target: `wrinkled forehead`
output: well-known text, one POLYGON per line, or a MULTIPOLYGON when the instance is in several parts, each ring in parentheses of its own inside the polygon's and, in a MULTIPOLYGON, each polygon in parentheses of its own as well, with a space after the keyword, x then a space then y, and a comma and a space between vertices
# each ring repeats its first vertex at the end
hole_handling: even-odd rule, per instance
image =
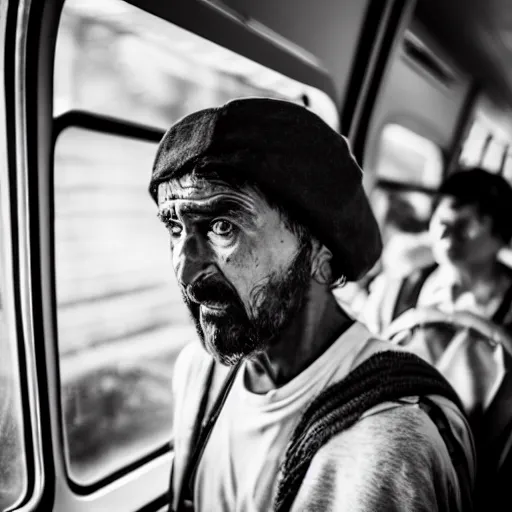
POLYGON ((233 213, 243 214, 252 218, 266 214, 273 209, 259 190, 247 184, 235 184, 216 177, 197 177, 192 174, 161 183, 158 188, 158 208, 160 213, 182 211, 220 211, 224 209, 233 213))
POLYGON ((161 183, 158 188, 158 204, 160 205, 170 201, 188 199, 192 200, 197 199, 203 199, 209 196, 218 194, 243 193, 248 194, 247 187, 234 185, 226 181, 219 178, 208 178, 191 174, 187 175, 161 183))

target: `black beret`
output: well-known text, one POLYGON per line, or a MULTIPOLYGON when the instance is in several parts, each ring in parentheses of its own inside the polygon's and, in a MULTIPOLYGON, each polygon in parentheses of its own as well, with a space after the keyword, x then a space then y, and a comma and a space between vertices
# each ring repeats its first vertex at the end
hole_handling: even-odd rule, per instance
POLYGON ((191 171, 198 162, 217 164, 234 169, 256 184, 276 202, 280 202, 293 218, 309 227, 313 234, 333 252, 336 266, 348 280, 358 280, 372 267, 380 256, 382 245, 379 229, 362 185, 362 172, 351 152, 346 139, 337 133, 315 114, 304 107, 290 102, 265 98, 249 98, 230 101, 221 107, 202 110, 182 118, 167 131, 160 143, 155 159, 149 190, 154 200, 157 201, 158 185, 191 171))

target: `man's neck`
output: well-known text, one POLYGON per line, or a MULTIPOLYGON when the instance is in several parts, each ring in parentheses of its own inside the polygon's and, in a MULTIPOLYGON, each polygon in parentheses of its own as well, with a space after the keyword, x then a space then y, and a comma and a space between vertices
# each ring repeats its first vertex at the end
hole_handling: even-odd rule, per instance
POLYGON ((338 305, 332 293, 327 292, 323 297, 313 291, 302 312, 292 323, 272 347, 265 352, 257 355, 247 362, 247 370, 245 376, 246 387, 254 393, 263 393, 284 385, 300 373, 323 353, 340 335, 349 326, 352 321, 338 305))

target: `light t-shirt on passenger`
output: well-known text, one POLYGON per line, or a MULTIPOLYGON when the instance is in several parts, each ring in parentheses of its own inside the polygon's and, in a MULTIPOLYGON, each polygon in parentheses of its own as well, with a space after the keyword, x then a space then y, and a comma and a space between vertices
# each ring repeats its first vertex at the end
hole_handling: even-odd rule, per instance
MULTIPOLYGON (((333 438, 314 457, 292 510, 332 510, 352 512, 375 510, 418 511, 455 510, 460 502, 457 479, 444 443, 433 423, 419 407, 415 397, 396 402, 383 404, 368 411, 358 423, 333 438)), ((391 349, 390 344, 373 338, 362 324, 355 323, 313 363, 284 386, 263 394, 251 393, 244 385, 245 364, 241 366, 199 464, 194 488, 195 510, 199 512, 214 511, 258 512, 271 510, 276 489, 278 472, 291 434, 307 405, 328 386, 342 379, 356 366, 377 352, 391 349)), ((188 453, 190 440, 210 358, 197 343, 184 348, 177 361, 174 382, 175 416, 174 431, 175 453, 175 499, 188 453)), ((472 444, 467 435, 467 425, 454 406, 446 400, 436 397, 450 419, 454 431, 472 457, 472 444)), ((219 366, 214 383, 216 392, 229 369, 219 366)))
MULTIPOLYGON (((477 331, 461 328, 454 330, 446 329, 440 324, 431 324, 428 328, 416 330, 413 336, 402 338, 401 342, 410 350, 434 365, 450 383, 460 397, 468 416, 488 409, 497 395, 506 375, 507 360, 506 351, 501 343, 482 343, 486 338, 477 331)), ((501 309, 503 301, 507 305, 506 297, 511 284, 509 276, 496 283, 479 283, 478 289, 463 290, 458 288, 456 274, 448 267, 437 266, 428 276, 422 285, 415 303, 409 304, 409 308, 427 308, 436 309, 449 315, 458 312, 466 312, 490 320, 501 309)), ((404 282, 404 277, 391 276, 383 273, 374 280, 372 290, 360 317, 373 333, 386 335, 386 330, 394 319, 394 309, 404 282)), ((512 308, 508 305, 502 323, 509 325, 512 321, 512 308)), ((447 317, 446 326, 450 325, 447 317)))

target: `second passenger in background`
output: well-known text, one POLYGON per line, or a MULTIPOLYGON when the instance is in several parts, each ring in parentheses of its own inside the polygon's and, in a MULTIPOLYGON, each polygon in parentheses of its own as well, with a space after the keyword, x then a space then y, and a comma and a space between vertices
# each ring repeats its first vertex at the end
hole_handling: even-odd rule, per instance
POLYGON ((363 312, 364 322, 376 333, 381 333, 401 312, 417 306, 438 308, 444 312, 469 311, 505 326, 512 332, 512 270, 499 261, 498 254, 512 239, 512 188, 504 178, 478 168, 464 170, 460 169, 447 177, 439 189, 430 226, 430 232, 435 263, 415 271, 405 278, 390 276, 384 273, 377 277, 372 284, 370 295, 363 312), (405 298, 404 289, 411 290, 405 298))
POLYGON ((391 339, 435 365, 459 394, 469 419, 476 442, 478 468, 475 510, 503 510, 500 496, 508 496, 508 487, 512 472, 510 441, 512 378, 512 269, 500 261, 499 252, 509 244, 512 237, 512 188, 504 178, 479 168, 460 169, 447 177, 439 188, 429 229, 435 263, 415 270, 405 277, 383 273, 375 278, 361 317, 374 333, 391 339))

